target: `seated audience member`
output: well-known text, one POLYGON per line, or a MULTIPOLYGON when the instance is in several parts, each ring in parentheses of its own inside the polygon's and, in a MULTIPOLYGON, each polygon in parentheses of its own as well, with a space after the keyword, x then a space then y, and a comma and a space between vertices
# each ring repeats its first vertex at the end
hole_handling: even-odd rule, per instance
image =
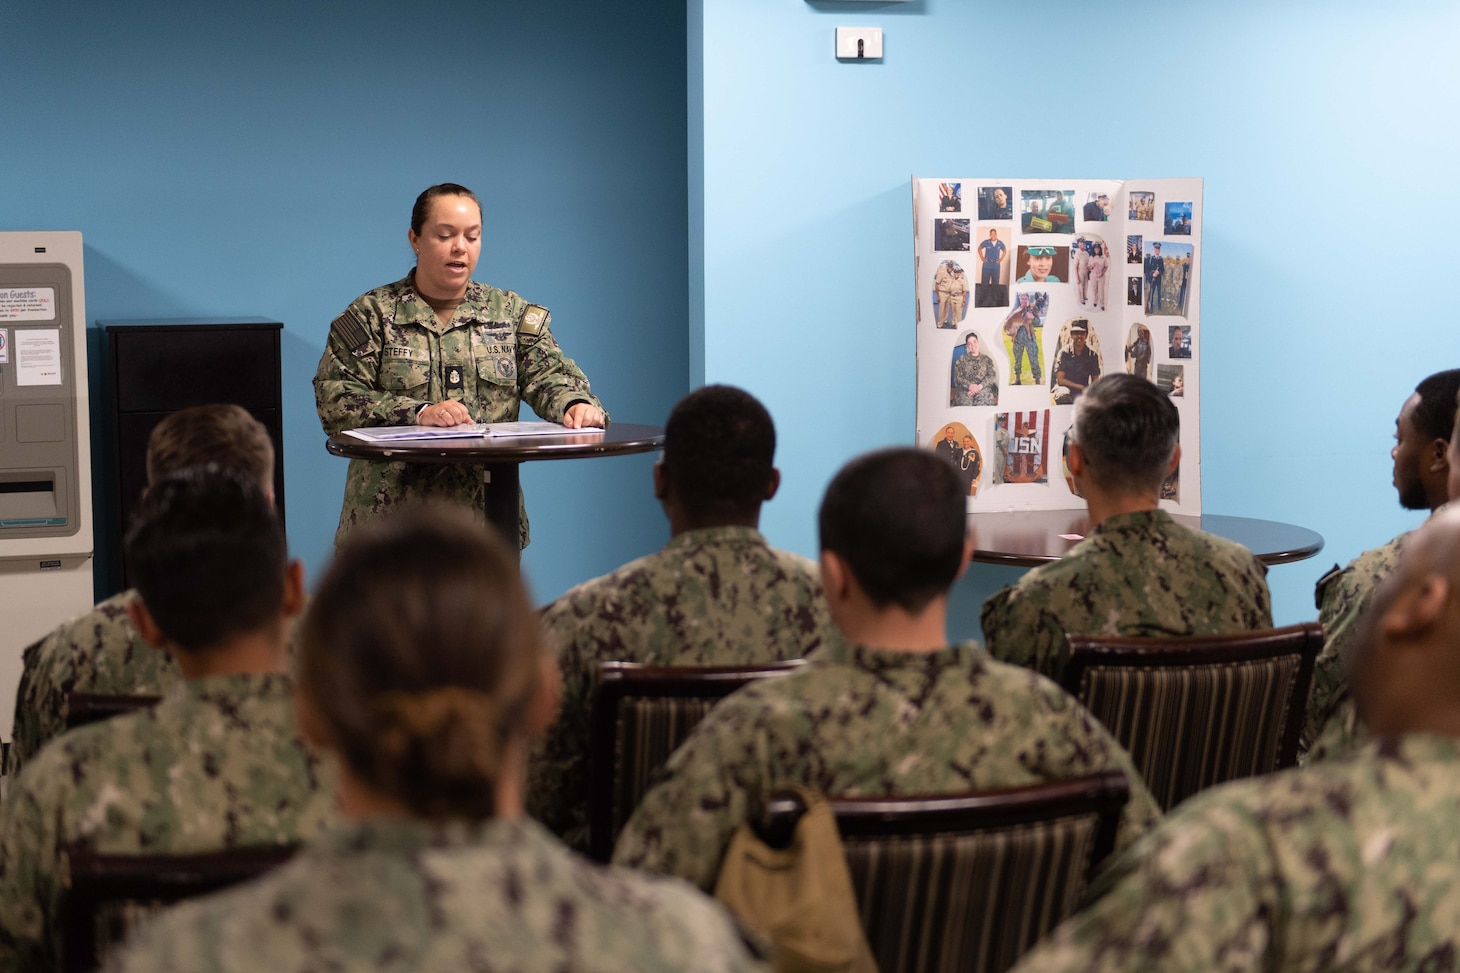
POLYGON ((172 656, 186 682, 153 708, 64 733, 44 747, 24 768, 0 813, 0 970, 58 968, 62 950, 57 915, 67 878, 61 849, 76 843, 107 854, 176 854, 297 841, 322 829, 330 813, 330 797, 320 785, 320 767, 295 734, 291 682, 285 674, 289 622, 303 604, 302 567, 288 559, 284 534, 272 504, 256 483, 231 472, 195 467, 158 480, 143 497, 126 540, 126 551, 138 588, 128 610, 141 637, 172 656))
MULTIPOLYGON (((1311 760, 1348 749, 1360 736, 1344 672, 1344 658, 1360 617, 1383 578, 1392 570, 1409 535, 1408 531, 1377 548, 1362 553, 1341 570, 1336 565, 1317 582, 1315 597, 1326 642, 1316 662, 1301 744, 1311 760)), ((1403 509, 1437 511, 1447 500, 1451 466, 1447 457, 1449 438, 1457 415, 1456 396, 1460 389, 1460 369, 1427 376, 1404 403, 1396 420, 1395 446, 1391 449, 1393 480, 1403 509)))
POLYGON ((663 459, 654 466, 654 489, 669 521, 671 540, 663 549, 568 591, 545 609, 543 623, 559 654, 565 696, 561 714, 532 762, 527 810, 580 850, 586 848, 590 698, 599 661, 624 661, 664 665, 750 665, 796 658, 817 647, 832 629, 814 562, 770 547, 757 529, 761 505, 776 494, 780 475, 773 465, 775 430, 769 413, 752 395, 730 386, 708 386, 692 393, 675 406, 666 425, 663 459))
POLYGON ((1130 777, 1131 795, 1120 830, 1122 845, 1158 820, 1158 808, 1118 743, 1077 702, 1039 674, 993 661, 974 643, 950 647, 945 629, 949 590, 966 565, 971 548, 966 536, 963 492, 958 475, 933 452, 891 448, 853 460, 832 480, 819 511, 821 573, 832 617, 844 635, 809 654, 804 669, 741 689, 716 706, 667 763, 666 774, 631 817, 615 849, 614 862, 684 877, 709 890, 734 832, 776 785, 795 782, 830 795, 868 796, 949 793, 1019 786, 1117 769, 1130 777))
POLYGON ((1066 922, 1017 968, 1022 971, 1101 970, 1420 970, 1453 968, 1460 940, 1460 648, 1460 511, 1441 512, 1414 534, 1361 621, 1348 657, 1350 682, 1361 719, 1375 738, 1345 754, 1298 769, 1222 786, 1194 796, 1108 869, 1089 895, 1092 905, 1066 922))
POLYGON ((1178 410, 1154 383, 1130 374, 1111 374, 1094 383, 1076 402, 1068 452, 1068 467, 1077 492, 1086 499, 1091 527, 1087 536, 1058 561, 1033 569, 1018 581, 994 594, 983 606, 982 627, 989 653, 996 659, 1029 667, 1056 678, 1064 666, 1063 640, 1066 633, 1147 636, 1224 634, 1272 627, 1266 568, 1245 548, 1235 542, 1181 526, 1159 507, 1160 486, 1180 461, 1178 410))
POLYGON ((318 587, 300 631, 299 720, 304 734, 338 760, 338 802, 344 820, 279 869, 252 884, 182 906, 146 928, 115 969, 129 971, 252 971, 663 970, 760 970, 721 908, 683 884, 597 866, 579 858, 524 814, 522 795, 529 739, 546 727, 556 701, 556 672, 519 577, 515 552, 462 510, 409 510, 376 520, 347 537, 318 587))
MULTIPOLYGON (((137 593, 128 589, 99 603, 91 610, 57 628, 24 654, 7 774, 14 776, 45 742, 65 730, 68 698, 73 693, 161 695, 182 684, 182 676, 167 654, 147 644, 137 633, 127 612, 137 593)), ((266 429, 243 408, 228 403, 188 408, 164 418, 150 433, 145 466, 150 483, 185 467, 214 464, 255 479, 271 499, 273 494, 274 450, 266 429)))

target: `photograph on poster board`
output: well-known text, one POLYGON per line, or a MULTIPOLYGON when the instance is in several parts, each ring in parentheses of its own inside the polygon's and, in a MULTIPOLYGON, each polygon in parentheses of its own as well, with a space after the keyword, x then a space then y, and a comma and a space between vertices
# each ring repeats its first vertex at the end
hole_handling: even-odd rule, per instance
POLYGON ((946 182, 939 185, 939 212, 946 213, 962 213, 961 198, 961 182, 946 182))
POLYGON ((1041 385, 1043 372, 1042 341, 1043 328, 1048 307, 1048 293, 1020 291, 1015 298, 1015 304, 1002 325, 1003 345, 1011 363, 1009 385, 1041 385), (1027 373, 1029 380, 1023 379, 1027 373))
POLYGON ((1076 497, 1083 498, 1083 493, 1077 486, 1069 467, 1069 450, 1072 439, 1072 426, 1064 432, 1061 453, 1061 471, 1067 486, 1071 494, 1076 497))
POLYGON ((1104 222, 1109 220, 1110 215, 1111 201, 1108 193, 1092 191, 1086 194, 1086 200, 1082 212, 1084 220, 1088 222, 1104 222))
POLYGON ((1075 285, 1077 301, 1082 305, 1092 305, 1101 310, 1105 309, 1109 263, 1108 249, 1102 237, 1091 234, 1084 234, 1076 237, 1071 246, 1071 271, 1075 285))
POLYGON ((1142 246, 1142 235, 1129 235, 1126 237, 1127 245, 1127 256, 1126 263, 1138 265, 1142 264, 1143 257, 1142 246))
POLYGON ((1151 334, 1146 325, 1136 322, 1130 326, 1124 349, 1126 371, 1149 381, 1151 377, 1150 368, 1153 351, 1151 334))
POLYGON ((1192 266, 1193 244, 1167 241, 1146 244, 1143 270, 1146 287, 1146 313, 1154 315, 1187 316, 1187 301, 1192 266))
POLYGON ((1175 365, 1163 364, 1157 366, 1157 372, 1156 383, 1160 389, 1170 397, 1179 398, 1184 397, 1184 365, 1175 365))
POLYGON ((1100 352, 1098 336, 1090 330, 1088 318, 1078 317, 1068 320, 1061 328, 1058 348, 1051 371, 1051 402, 1056 405, 1072 405, 1088 387, 1099 378, 1103 371, 1103 357, 1100 352))
POLYGON ((1009 460, 1009 449, 1011 437, 1009 427, 1009 417, 1007 413, 1000 413, 995 416, 993 433, 994 453, 990 467, 990 481, 992 487, 1004 484, 1005 471, 1009 460))
POLYGON ((968 280, 963 268, 956 260, 946 259, 941 261, 934 275, 932 298, 935 324, 938 329, 955 329, 967 314, 967 290, 968 280))
POLYGON ((1075 190, 1021 190, 1021 227, 1025 233, 1058 233, 1069 234, 1074 232, 1075 190))
POLYGON ((934 219, 934 251, 966 252, 970 250, 970 229, 971 221, 967 219, 934 219))
POLYGON ((1151 192, 1131 192, 1129 198, 1128 219, 1135 221, 1155 221, 1155 194, 1151 192))
POLYGON ((1010 262, 1008 244, 1001 238, 998 227, 978 225, 979 242, 976 249, 979 260, 979 275, 975 288, 975 307, 1007 307, 1009 302, 1008 287, 1010 276, 1010 262))
POLYGON ((1069 248, 1061 246, 1031 245, 1018 245, 1016 271, 1019 275, 1015 283, 1062 283, 1069 279, 1069 248))
POLYGON ((1012 186, 980 186, 977 191, 978 206, 977 214, 978 220, 1012 220, 1014 192, 1012 186))
POLYGON ((965 342, 953 349, 950 385, 950 406, 993 406, 998 404, 998 371, 993 359, 983 351, 979 334, 970 330, 963 337, 965 342))
POLYGON ((1190 235, 1193 206, 1189 200, 1182 202, 1166 202, 1165 207, 1164 233, 1168 235, 1190 235))
POLYGON ((1128 278, 1127 295, 1127 306, 1141 307, 1143 305, 1142 292, 1142 286, 1143 280, 1139 277, 1128 278))
MULTIPOLYGON (((1179 462, 1163 483, 1160 492, 1160 499, 1180 503, 1180 466, 1179 462)), ((1180 449, 1180 436, 1178 432, 1177 448, 1180 449)))
POLYGON ((1192 359, 1191 327, 1187 325, 1169 326, 1169 359, 1192 359))
POLYGON ((952 422, 942 427, 939 436, 932 445, 932 450, 950 464, 965 485, 966 496, 976 496, 983 465, 982 452, 970 429, 962 422, 952 422))
POLYGON ((1046 458, 1048 454, 1049 428, 1049 410, 1020 412, 1004 413, 1000 415, 1010 432, 1007 462, 1003 474, 1003 482, 1007 484, 1024 483, 1047 484, 1046 458))

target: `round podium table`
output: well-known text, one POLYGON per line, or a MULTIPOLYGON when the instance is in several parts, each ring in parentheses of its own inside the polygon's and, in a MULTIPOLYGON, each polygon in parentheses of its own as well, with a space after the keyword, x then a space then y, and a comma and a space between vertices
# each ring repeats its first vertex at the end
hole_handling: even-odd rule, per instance
POLYGON ((614 456, 648 452, 662 448, 664 435, 663 427, 612 422, 606 430, 589 432, 566 430, 561 434, 526 436, 495 436, 374 443, 343 434, 327 439, 328 452, 345 458, 389 462, 471 464, 483 467, 486 484, 485 519, 504 532, 505 538, 519 537, 519 467, 522 462, 614 456))
MULTIPOLYGON (((967 522, 974 541, 973 562, 1030 567, 1060 559, 1087 534, 1090 528, 1087 511, 1083 509, 988 512, 968 515, 967 522)), ((1272 565, 1302 560, 1317 555, 1324 543, 1322 536, 1312 530, 1284 523, 1250 518, 1210 514, 1200 516, 1172 515, 1179 524, 1236 541, 1249 549, 1263 564, 1272 565)))

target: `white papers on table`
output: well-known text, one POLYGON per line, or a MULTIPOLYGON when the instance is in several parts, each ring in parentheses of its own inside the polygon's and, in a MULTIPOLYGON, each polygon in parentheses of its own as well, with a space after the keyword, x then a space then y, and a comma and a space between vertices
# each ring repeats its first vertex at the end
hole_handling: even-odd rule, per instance
POLYGON ((449 427, 411 425, 382 427, 369 427, 347 430, 343 434, 373 443, 490 437, 501 438, 602 432, 602 427, 588 427, 570 430, 561 424, 546 422, 500 422, 496 423, 466 423, 449 427))

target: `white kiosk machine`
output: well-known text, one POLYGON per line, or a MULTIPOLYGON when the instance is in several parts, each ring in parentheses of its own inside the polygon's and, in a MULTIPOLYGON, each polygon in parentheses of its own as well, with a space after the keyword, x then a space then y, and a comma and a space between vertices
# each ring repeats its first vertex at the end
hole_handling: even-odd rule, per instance
POLYGON ((87 610, 93 603, 93 539, 82 237, 78 231, 54 232, 0 232, 0 621, 0 738, 10 739, 23 649, 63 621, 87 610))

